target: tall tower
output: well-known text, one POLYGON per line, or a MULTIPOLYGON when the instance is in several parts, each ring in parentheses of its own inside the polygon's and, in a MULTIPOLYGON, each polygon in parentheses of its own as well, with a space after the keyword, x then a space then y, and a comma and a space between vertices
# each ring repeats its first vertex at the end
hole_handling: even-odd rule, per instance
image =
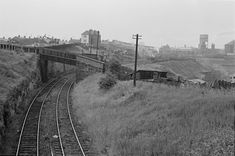
POLYGON ((211 49, 214 50, 215 50, 215 44, 213 42, 211 45, 211 49))
POLYGON ((200 37, 199 44, 198 48, 201 49, 208 49, 208 34, 201 34, 200 37))

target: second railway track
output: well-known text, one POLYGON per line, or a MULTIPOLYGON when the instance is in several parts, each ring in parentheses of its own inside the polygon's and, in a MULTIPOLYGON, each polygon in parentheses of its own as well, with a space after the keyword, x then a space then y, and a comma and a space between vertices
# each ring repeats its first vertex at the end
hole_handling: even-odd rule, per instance
MULTIPOLYGON (((73 83, 72 81, 67 81, 61 89, 60 92, 60 94, 58 94, 57 101, 57 114, 56 112, 57 120, 57 129, 61 144, 63 148, 63 153, 64 155, 85 156, 85 152, 82 145, 81 144, 74 127, 71 117, 68 103, 69 101, 69 94, 71 87, 73 83)), ((86 149, 85 149, 86 151, 88 150, 86 149)))

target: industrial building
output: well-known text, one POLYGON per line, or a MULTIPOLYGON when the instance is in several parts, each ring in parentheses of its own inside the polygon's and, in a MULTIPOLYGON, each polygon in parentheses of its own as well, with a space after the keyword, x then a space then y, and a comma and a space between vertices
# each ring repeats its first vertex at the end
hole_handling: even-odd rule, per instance
POLYGON ((208 49, 208 34, 201 34, 200 36, 198 48, 201 49, 208 49))
POLYGON ((235 54, 235 40, 234 40, 230 42, 226 44, 225 45, 225 53, 229 54, 230 53, 231 53, 235 54))
POLYGON ((96 48, 94 47, 99 47, 99 46, 101 42, 101 36, 99 31, 94 30, 90 29, 91 30, 88 30, 82 33, 81 36, 81 43, 83 43, 91 47, 96 48))

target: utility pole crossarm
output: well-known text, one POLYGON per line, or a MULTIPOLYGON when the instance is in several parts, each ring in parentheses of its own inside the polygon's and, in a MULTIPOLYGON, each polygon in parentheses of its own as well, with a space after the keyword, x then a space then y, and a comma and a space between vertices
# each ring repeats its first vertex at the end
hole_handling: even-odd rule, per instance
POLYGON ((137 34, 138 35, 134 35, 133 34, 132 39, 138 39, 136 38, 141 39, 142 39, 142 36, 137 34), (138 36, 138 37, 137 38, 137 36, 138 36))

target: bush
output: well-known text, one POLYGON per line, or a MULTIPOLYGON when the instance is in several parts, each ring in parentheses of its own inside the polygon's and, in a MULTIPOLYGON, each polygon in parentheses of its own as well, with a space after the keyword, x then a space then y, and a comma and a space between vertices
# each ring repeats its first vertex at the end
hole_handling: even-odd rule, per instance
POLYGON ((102 89, 107 90, 111 88, 117 83, 115 78, 112 74, 108 73, 109 74, 105 74, 107 75, 99 80, 101 81, 98 82, 100 89, 102 89))
POLYGON ((116 59, 115 60, 114 58, 110 60, 108 64, 108 71, 119 79, 121 70, 121 66, 120 62, 116 59))

